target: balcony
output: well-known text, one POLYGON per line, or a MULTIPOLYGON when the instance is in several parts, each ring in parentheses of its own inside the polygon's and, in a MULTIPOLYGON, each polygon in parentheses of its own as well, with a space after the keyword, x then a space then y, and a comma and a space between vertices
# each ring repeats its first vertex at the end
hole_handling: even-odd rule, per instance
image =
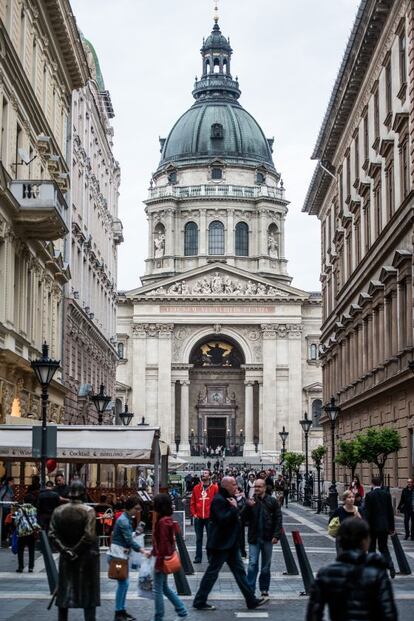
POLYGON ((265 185, 255 186, 223 185, 219 185, 205 185, 183 186, 166 185, 150 189, 149 192, 149 200, 155 199, 172 198, 183 200, 184 199, 205 198, 228 199, 226 198, 245 199, 250 200, 264 198, 271 198, 285 201, 284 192, 284 188, 278 188, 265 185))
POLYGON ((19 205, 19 210, 15 221, 16 227, 25 238, 30 239, 53 241, 63 237, 69 232, 64 219, 64 213, 67 208, 66 202, 56 183, 50 180, 45 181, 13 180, 10 184, 10 190, 19 205))

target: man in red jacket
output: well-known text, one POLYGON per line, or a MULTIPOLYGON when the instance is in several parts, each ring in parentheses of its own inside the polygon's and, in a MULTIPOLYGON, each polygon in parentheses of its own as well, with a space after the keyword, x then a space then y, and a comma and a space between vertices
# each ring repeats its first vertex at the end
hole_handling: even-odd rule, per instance
POLYGON ((202 557, 202 552, 203 532, 205 527, 207 533, 208 524, 210 516, 210 509, 211 503, 218 490, 217 484, 211 483, 210 479, 211 475, 210 471, 206 469, 201 473, 201 482, 194 487, 193 490, 190 505, 191 514, 194 519, 194 528, 196 536, 196 551, 194 563, 201 563, 202 557))

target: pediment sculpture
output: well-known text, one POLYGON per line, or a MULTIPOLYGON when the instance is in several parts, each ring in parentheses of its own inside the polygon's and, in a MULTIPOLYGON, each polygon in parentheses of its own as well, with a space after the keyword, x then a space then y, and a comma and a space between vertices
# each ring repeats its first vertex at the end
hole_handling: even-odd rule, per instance
POLYGON ((200 296, 210 295, 255 296, 289 297, 287 293, 270 285, 250 280, 241 280, 234 278, 229 275, 223 275, 219 272, 216 272, 212 275, 207 275, 193 281, 180 280, 168 286, 161 286, 146 293, 147 296, 158 295, 171 295, 200 296))

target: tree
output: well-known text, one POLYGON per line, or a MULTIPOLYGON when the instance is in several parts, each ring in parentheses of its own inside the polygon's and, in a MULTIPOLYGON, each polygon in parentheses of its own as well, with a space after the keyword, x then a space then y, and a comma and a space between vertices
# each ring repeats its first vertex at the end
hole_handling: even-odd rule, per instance
POLYGON ((320 469, 322 464, 323 459, 327 452, 326 448, 324 446, 320 446, 314 449, 313 449, 311 453, 311 457, 314 463, 315 467, 320 469))
POLYGON ((339 444, 339 450, 334 461, 338 464, 350 469, 352 479, 354 478, 357 465, 363 461, 360 444, 357 438, 353 440, 349 441, 341 441, 339 444))
POLYGON ((292 478, 292 472, 295 472, 297 481, 296 482, 298 490, 299 484, 298 478, 300 467, 305 459, 304 455, 300 453, 297 453, 289 451, 285 453, 283 463, 287 468, 289 472, 289 477, 290 483, 292 478))
POLYGON ((367 432, 358 434, 356 441, 358 442, 360 449, 361 461, 369 463, 374 463, 378 468, 381 480, 383 483, 383 473, 386 462, 389 455, 397 451, 401 448, 401 439, 397 430, 390 428, 384 427, 376 429, 369 429, 367 432))

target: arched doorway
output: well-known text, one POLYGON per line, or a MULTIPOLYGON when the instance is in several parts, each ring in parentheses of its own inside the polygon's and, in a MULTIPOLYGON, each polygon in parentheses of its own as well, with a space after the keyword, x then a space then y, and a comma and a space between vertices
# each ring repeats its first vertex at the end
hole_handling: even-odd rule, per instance
POLYGON ((219 455, 225 451, 227 455, 241 455, 243 451, 244 437, 244 386, 245 372, 243 366, 245 362, 242 350, 233 339, 219 335, 212 335, 202 339, 196 343, 191 352, 189 361, 192 366, 189 376, 190 381, 189 398, 189 438, 191 455, 219 455))

